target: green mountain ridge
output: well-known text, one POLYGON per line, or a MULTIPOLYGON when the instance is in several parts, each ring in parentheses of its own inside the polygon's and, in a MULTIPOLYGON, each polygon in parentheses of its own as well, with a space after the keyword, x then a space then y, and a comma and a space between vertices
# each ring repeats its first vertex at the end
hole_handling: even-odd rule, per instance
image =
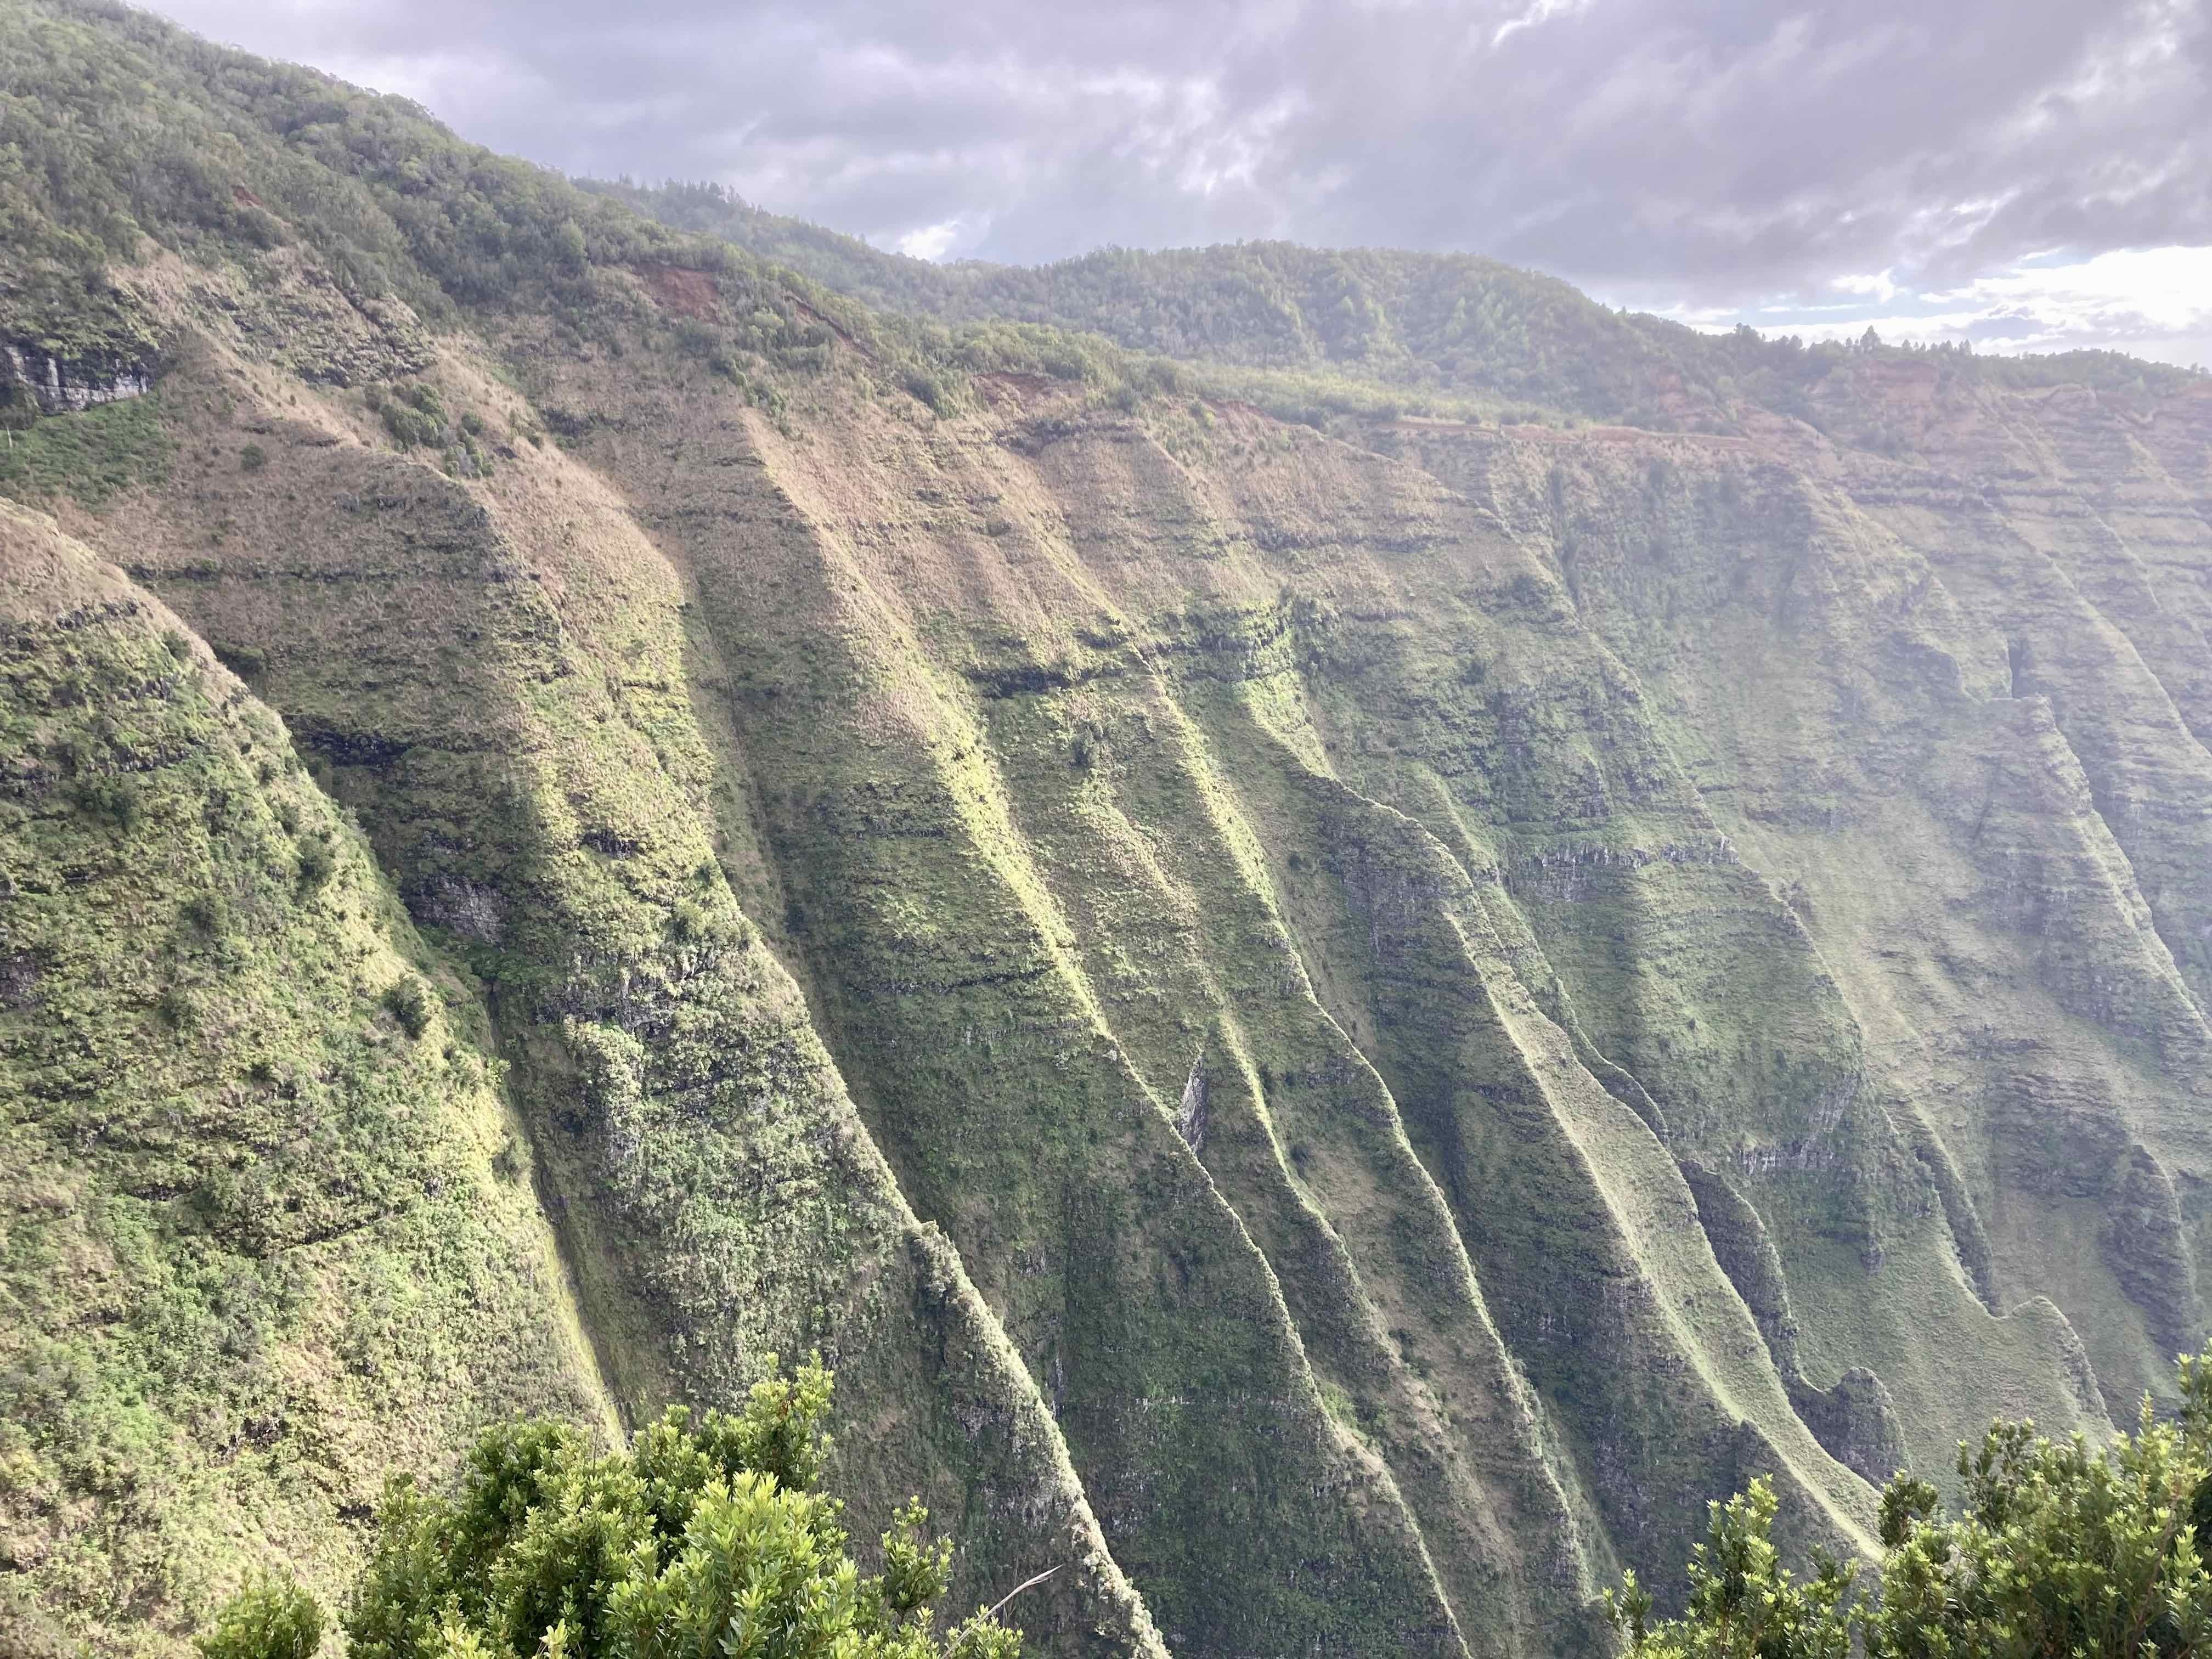
MULTIPOLYGON (((580 184, 680 231, 718 237, 877 308, 956 325, 1006 319, 1097 334, 1128 349, 1200 363, 1277 412, 1316 421, 1388 400, 1419 410, 1608 421, 1670 429, 1735 432, 1756 410, 1778 410, 1820 424, 1814 388, 1854 357, 1855 347, 1763 337, 1747 327, 1720 337, 1649 314, 1612 311, 1556 278, 1478 256, 1369 249, 1322 250, 1276 241, 1156 251, 1110 248, 1033 268, 968 261, 938 264, 882 251, 859 239, 752 206, 719 185, 582 180, 580 184)), ((2173 392, 2202 375, 2101 350, 1995 358, 1941 349, 1935 355, 1954 378, 2016 388, 2075 384, 2111 391, 2173 392)))
POLYGON ((1790 348, 1660 331, 1500 267, 1266 248, 1099 258, 1073 276, 883 273, 842 242, 802 259, 787 228, 649 222, 621 201, 463 144, 410 106, 221 49, 92 0, 0 0, 2 493, 0 896, 0 1638, 31 1650, 170 1654, 252 1565, 340 1585, 386 1468, 448 1466, 485 1419, 550 1408, 611 1433, 673 1401, 729 1406, 781 1356, 819 1351, 840 1376, 836 1480, 866 1537, 913 1492, 957 1534, 955 1613, 1060 1565, 1018 1608, 1037 1652, 1554 1654, 1609 1645, 1596 1595, 1624 1565, 1672 1586, 1709 1499, 1771 1474, 1790 1547, 1867 1548, 1877 1483, 1900 1456, 1933 1476, 1995 1411, 2100 1435, 2203 1334, 2211 684, 2212 382, 2149 366, 1790 348), (1318 431, 1224 384, 1224 370, 1352 377, 1318 431), (1395 343, 1357 354, 1314 322, 1326 270, 1357 275, 1395 343), (1303 343, 1220 303, 1258 273, 1294 295, 1303 343), (1481 326, 1456 365, 1422 329, 1454 281, 1481 326), (1578 424, 1458 419, 1482 400, 1527 400, 1578 424), (1170 321, 1106 326, 1149 283, 1170 321))

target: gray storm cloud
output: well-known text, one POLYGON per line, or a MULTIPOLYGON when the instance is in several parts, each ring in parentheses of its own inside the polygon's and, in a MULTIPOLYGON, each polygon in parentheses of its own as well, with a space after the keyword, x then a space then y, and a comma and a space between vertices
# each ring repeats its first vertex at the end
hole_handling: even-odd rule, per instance
POLYGON ((198 31, 416 97, 471 138, 576 173, 718 179, 761 204, 929 253, 1041 261, 1109 242, 1153 246, 1259 237, 1480 252, 1553 271, 1637 302, 1720 308, 1881 272, 1910 290, 1957 287, 2038 254, 2212 243, 2212 35, 2203 0, 1506 0, 1498 4, 1200 0, 1191 4, 872 3, 508 3, 483 0, 168 0, 161 9, 198 31))

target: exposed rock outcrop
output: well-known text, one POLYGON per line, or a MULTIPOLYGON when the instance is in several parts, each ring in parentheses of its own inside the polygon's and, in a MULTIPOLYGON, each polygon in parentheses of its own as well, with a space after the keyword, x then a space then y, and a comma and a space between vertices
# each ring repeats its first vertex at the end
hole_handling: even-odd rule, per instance
POLYGON ((151 389, 159 371, 159 360, 149 353, 127 355, 101 352, 76 357, 64 356, 31 343, 0 339, 0 407, 13 400, 33 406, 46 416, 76 413, 97 405, 140 397, 151 389))

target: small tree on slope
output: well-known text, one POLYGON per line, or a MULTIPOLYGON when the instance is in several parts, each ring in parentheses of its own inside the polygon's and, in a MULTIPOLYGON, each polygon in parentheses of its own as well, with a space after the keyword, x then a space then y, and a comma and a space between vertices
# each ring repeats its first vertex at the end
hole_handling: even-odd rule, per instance
POLYGON ((2146 1398, 2136 1430, 2094 1451, 2079 1435, 2062 1443, 2037 1436, 2031 1423, 1994 1422, 1978 1448, 1960 1444, 1959 1512, 1947 1514, 1934 1486, 1899 1473, 1884 1491, 1881 1508, 1881 1562, 1875 1595, 1851 1602, 1851 1569, 1823 1559, 1804 1582, 1781 1567, 1770 1536, 1776 1498, 1763 1479, 1726 1504, 1713 1504, 1707 1540, 1693 1551, 1686 1607, 1680 1619, 1650 1624, 1651 1599, 1630 1572, 1610 1605, 1638 1659, 1850 1659, 1856 1636, 1867 1659, 2195 1659, 2212 1651, 2212 1353, 2179 1364, 2182 1408, 2178 1421, 2157 1421, 2146 1398))
MULTIPOLYGON (((377 1519, 376 1544, 342 1616, 352 1659, 1019 1659, 1021 1636, 981 1613, 935 1637, 934 1609, 946 1586, 951 1544, 924 1542, 925 1510, 910 1504, 883 1537, 884 1571, 864 1578, 847 1553, 840 1503, 814 1490, 828 1443, 820 1428, 832 1392, 830 1374, 811 1364, 793 1377, 759 1383, 738 1417, 672 1409, 616 1455, 594 1457, 580 1432, 557 1420, 520 1420, 487 1430, 471 1454, 453 1497, 431 1495, 404 1474, 388 1480, 377 1519)), ((288 1583, 258 1581, 230 1603, 198 1644, 205 1659, 310 1659, 320 1640, 322 1613, 305 1590, 288 1583)))

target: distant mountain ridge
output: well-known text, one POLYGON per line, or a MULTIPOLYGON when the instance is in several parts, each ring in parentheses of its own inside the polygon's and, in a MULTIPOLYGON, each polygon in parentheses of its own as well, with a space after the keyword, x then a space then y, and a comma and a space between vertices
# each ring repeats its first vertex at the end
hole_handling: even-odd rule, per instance
POLYGON ((388 1470, 447 1471, 487 1417, 555 1410, 610 1435, 671 1403, 729 1404, 774 1361, 818 1350, 839 1375, 834 1481, 865 1540, 915 1492, 957 1534, 956 1611, 1059 1566, 1018 1608, 1042 1655, 1595 1655, 1612 1641, 1596 1597, 1623 1566, 1673 1586, 1711 1498, 1771 1475, 1788 1550, 1867 1548, 1878 1481, 1900 1455, 1932 1479, 1996 1411, 2098 1436, 2205 1334, 2212 1173, 2212 383, 2144 365, 1784 347, 1655 327, 1482 262, 1261 248, 1100 257, 1048 273, 939 272, 766 222, 773 258, 463 143, 411 105, 217 47, 103 0, 0 3, 0 1648, 170 1656, 252 1567, 342 1584, 388 1470))
MULTIPOLYGON (((721 238, 874 307, 955 324, 1005 319, 1097 333, 1129 349, 1245 368, 1341 376, 1418 397, 1474 398, 1636 425, 1734 430, 1748 404, 1791 409, 1850 348, 1805 348, 1741 331, 1719 337, 1648 314, 1611 311, 1560 280, 1477 256, 1365 249, 1331 251, 1270 241, 1154 252, 1111 248, 1032 268, 964 261, 940 264, 880 250, 859 239, 752 206, 720 185, 579 181, 677 229, 721 238)), ((2100 350, 2022 359, 1941 353, 1953 370, 2014 388, 2070 383, 2168 392, 2194 378, 2192 372, 2100 350)))

